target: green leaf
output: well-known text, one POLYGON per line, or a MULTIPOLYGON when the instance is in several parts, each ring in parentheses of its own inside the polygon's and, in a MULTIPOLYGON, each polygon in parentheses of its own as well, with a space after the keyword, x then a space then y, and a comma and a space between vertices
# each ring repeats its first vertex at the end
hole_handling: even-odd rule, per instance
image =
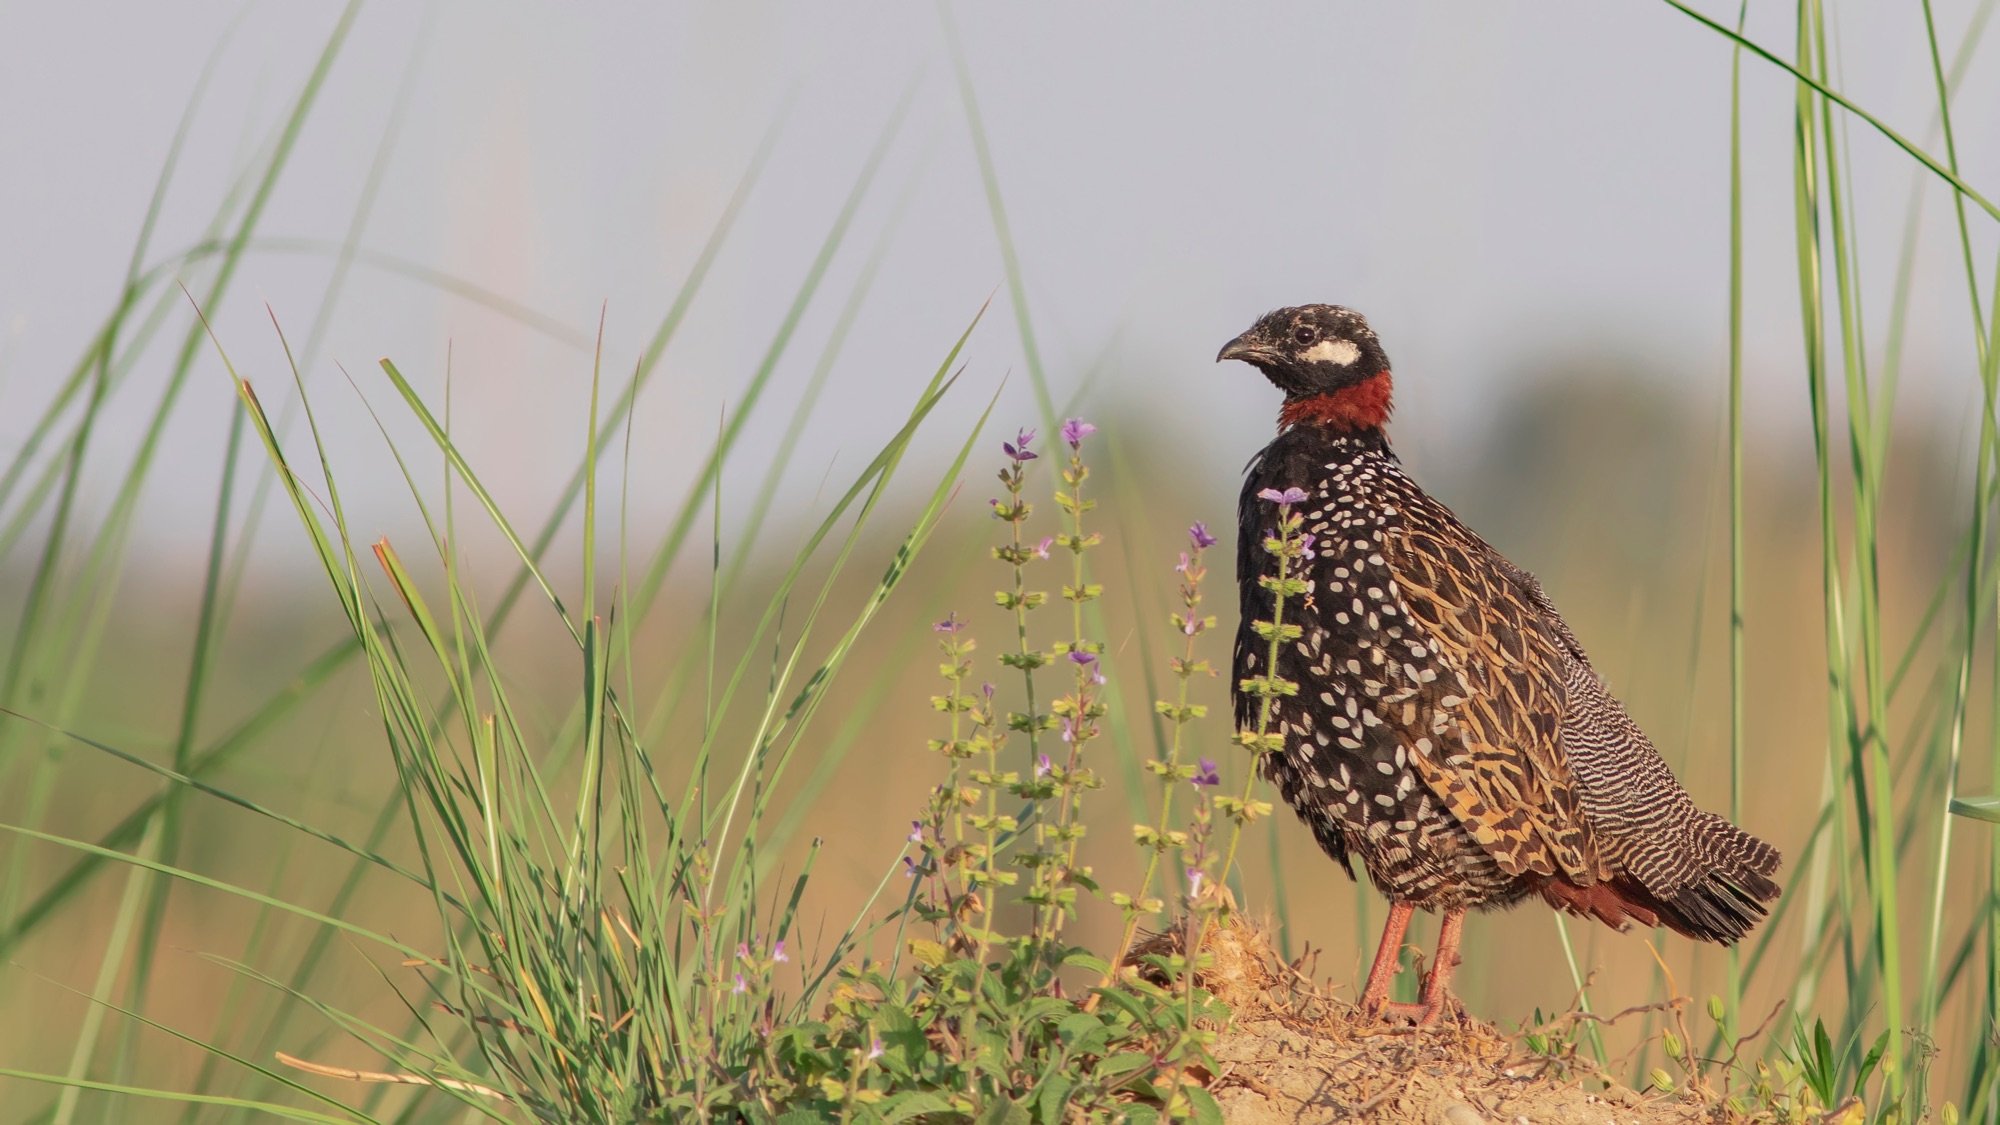
POLYGON ((1095 1026, 1081 1034, 1068 1046, 1072 1055, 1084 1056, 1101 1055, 1108 1050, 1114 1038, 1115 1029, 1109 1025, 1097 1021, 1095 1026))
POLYGON ((1097 1076, 1108 1080, 1123 1076, 1137 1074, 1153 1065, 1152 1056, 1144 1052, 1134 1051, 1124 1051, 1109 1056, 1100 1061, 1096 1069, 1097 1076))
POLYGON ((1102 988, 1094 990, 1106 1003, 1119 1009, 1141 1026, 1150 1027, 1156 1024, 1155 1014, 1138 1000, 1122 989, 1112 988, 1102 988))
POLYGON ((1058 1025, 1057 1034, 1062 1041, 1072 1045, 1072 1053, 1079 1053, 1074 1048, 1074 1044, 1084 1036, 1103 1027, 1102 1021, 1092 1013, 1079 1011, 1064 1018, 1058 1025))
POLYGON ((1076 1084, 1073 1079, 1058 1073, 1049 1075, 1044 1081, 1035 1097, 1039 1120, 1044 1123, 1060 1123, 1067 1120, 1067 1101, 1076 1084))
POLYGON ((1863 1089, 1882 1059, 1889 1041, 1889 1033, 1885 1030, 1877 1038, 1863 1060, 1857 1072, 1854 1084, 1855 1091, 1859 1092, 1863 1089))
POLYGON ((1948 805, 1950 813, 1960 816, 2000 824, 2000 797, 1989 796, 1987 797, 1953 798, 1948 805))
POLYGON ((1064 956, 1062 963, 1067 967, 1075 967, 1100 976, 1109 975, 1110 969, 1108 961, 1084 948, 1079 947, 1071 950, 1064 956))
POLYGON ((1032 1125, 1032 1118, 1027 1109, 1008 1099, 997 1099, 989 1104, 976 1120, 981 1125, 1032 1125))
POLYGON ((1074 1003, 1067 999, 1043 996, 1030 1001, 1025 1010, 1025 1016, 1028 1021, 1056 1021, 1066 1012, 1073 1011, 1075 1007, 1074 1003))
POLYGON ((1223 1117, 1220 1105, 1209 1091, 1201 1087, 1189 1085, 1183 1088, 1191 1104, 1191 1120, 1198 1125, 1222 1125, 1223 1117))
POLYGON ((66 1076, 0 1068, 0 1076, 26 1081, 122 1095, 129 1098, 145 1098, 178 1103, 189 1107, 207 1105, 254 1111, 273 1117, 294 1121, 342 1125, 350 1119, 253 1099, 187 1093, 102 1082, 66 1076))
POLYGON ((889 1125, 923 1114, 943 1114, 952 1112, 951 1102, 937 1094, 926 1091, 907 1091, 888 1098, 881 1106, 882 1120, 889 1125))

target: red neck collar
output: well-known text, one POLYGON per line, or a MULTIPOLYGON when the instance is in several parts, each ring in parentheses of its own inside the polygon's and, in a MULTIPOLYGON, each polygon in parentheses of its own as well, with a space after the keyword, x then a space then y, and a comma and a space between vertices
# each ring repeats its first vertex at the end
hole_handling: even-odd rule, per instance
POLYGON ((1352 432, 1379 429, 1387 422, 1392 409, 1391 373, 1386 370, 1357 383, 1332 392, 1285 401, 1280 413, 1280 428, 1287 428, 1306 422, 1315 423, 1337 431, 1352 432))

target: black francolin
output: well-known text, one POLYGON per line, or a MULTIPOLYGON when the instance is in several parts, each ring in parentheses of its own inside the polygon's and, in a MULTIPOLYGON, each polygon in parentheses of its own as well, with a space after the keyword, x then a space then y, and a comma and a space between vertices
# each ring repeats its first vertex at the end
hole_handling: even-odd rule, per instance
POLYGON ((1591 666, 1581 646, 1532 575, 1509 562, 1407 476, 1385 437, 1393 376, 1379 340, 1359 313, 1333 305, 1309 305, 1273 311, 1221 349, 1217 359, 1250 362, 1284 393, 1277 437, 1249 464, 1240 507, 1238 570, 1242 619, 1234 655, 1237 723, 1254 728, 1259 704, 1244 682, 1273 672, 1298 690, 1275 698, 1269 726, 1284 742, 1259 764, 1326 852, 1350 873, 1357 858, 1392 906, 1362 997, 1363 1009, 1433 1022, 1451 1008, 1450 985, 1466 910, 1509 906, 1531 895, 1623 930, 1632 921, 1727 945, 1749 933, 1778 894, 1779 852, 1717 815, 1698 808, 1591 666), (1273 594, 1258 581, 1278 566, 1263 546, 1278 518, 1272 493, 1289 496, 1312 546, 1301 573, 1309 593, 1286 601, 1284 620, 1303 632, 1281 645, 1276 669, 1263 668, 1271 644, 1254 626, 1273 617, 1273 594), (1443 913, 1438 947, 1417 1005, 1387 1000, 1410 915, 1416 907, 1443 913))

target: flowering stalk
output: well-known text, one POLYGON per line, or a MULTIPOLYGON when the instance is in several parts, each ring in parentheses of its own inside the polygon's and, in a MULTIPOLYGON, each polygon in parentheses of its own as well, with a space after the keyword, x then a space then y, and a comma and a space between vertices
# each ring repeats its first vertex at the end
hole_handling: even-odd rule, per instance
MULTIPOLYGON (((976 699, 963 690, 971 669, 971 655, 977 644, 972 638, 959 636, 965 626, 953 613, 932 627, 940 635, 939 646, 945 660, 939 669, 949 685, 945 695, 932 697, 933 708, 949 716, 950 732, 948 739, 930 739, 929 748, 944 755, 949 763, 947 780, 937 794, 937 830, 942 833, 948 815, 950 823, 950 841, 957 846, 965 839, 965 808, 978 802, 981 791, 977 785, 960 786, 963 763, 977 754, 976 740, 964 737, 964 726, 969 714, 977 705, 976 699)), ((965 864, 961 862, 949 865, 957 870, 956 881, 961 895, 970 888, 965 864)))
POLYGON ((1184 637, 1184 652, 1170 662, 1178 684, 1175 701, 1156 700, 1154 710, 1171 724, 1172 732, 1165 761, 1149 760, 1147 769, 1162 780, 1159 811, 1154 826, 1134 824, 1134 841, 1149 853, 1137 896, 1114 892, 1111 900, 1124 912, 1126 924, 1116 955, 1109 960, 1114 973, 1130 949, 1142 914, 1157 913, 1164 904, 1150 893, 1164 853, 1171 849, 1186 852, 1190 833, 1166 827, 1171 823, 1174 794, 1180 781, 1189 781, 1198 793, 1220 782, 1215 763, 1204 757, 1196 767, 1180 763, 1186 723, 1205 716, 1207 707, 1189 702, 1190 681, 1197 675, 1213 674, 1209 661, 1194 659, 1198 638, 1217 622, 1214 616, 1201 614, 1201 583, 1207 572, 1202 560, 1206 549, 1218 542, 1199 521, 1188 529, 1192 550, 1181 554, 1176 570, 1181 575, 1180 594, 1183 608, 1171 616, 1174 625, 1184 637))
MULTIPOLYGON (((985 682, 968 715, 976 733, 970 744, 974 751, 985 753, 985 768, 971 770, 970 776, 984 797, 984 809, 969 816, 967 822, 981 840, 967 845, 971 862, 966 869, 966 877, 976 901, 982 894, 988 901, 998 896, 993 887, 1012 885, 1019 878, 1015 872, 999 870, 997 856, 1000 836, 1015 830, 1017 823, 1014 818, 999 811, 998 796, 1002 789, 1012 789, 1019 781, 1018 771, 1000 771, 998 756, 1002 739, 995 736, 994 685, 985 682)), ((984 928, 976 928, 972 935, 982 955, 989 938, 984 928)))
MULTIPOLYGON (((759 1037, 767 1041, 775 1030, 772 1016, 776 1006, 774 977, 776 966, 789 961, 783 938, 776 940, 769 950, 764 950, 761 938, 755 937, 736 945, 730 965, 718 967, 710 992, 724 1005, 734 1008, 739 1006, 752 1013, 751 1026, 759 1037)), ((721 1024, 713 1022, 720 1013, 712 1005, 709 1029, 721 1028, 721 1024)))
POLYGON ((1083 605, 1101 595, 1101 585, 1085 585, 1084 577, 1083 552, 1101 543, 1101 535, 1084 536, 1082 514, 1094 509, 1097 502, 1083 498, 1083 485, 1090 473, 1080 454, 1081 443, 1097 431, 1095 425, 1073 417, 1060 428, 1062 436, 1071 449, 1069 461, 1062 474, 1069 491, 1056 493, 1056 501, 1071 517, 1071 534, 1057 537, 1056 544, 1072 551, 1072 584, 1064 587, 1063 596, 1072 603, 1072 647, 1095 652, 1083 640, 1083 605))
POLYGON ((996 592, 996 603, 1014 614, 1017 631, 1017 651, 1000 655, 1002 664, 1022 671, 1026 711, 1009 714, 1008 729, 1027 735, 1028 758, 1031 762, 1039 755, 1038 734, 1049 727, 1051 716, 1035 711, 1034 671, 1048 662, 1047 655, 1029 646, 1026 614, 1046 602, 1046 593, 1027 590, 1026 567, 1029 560, 1048 557, 1048 541, 1032 548, 1023 540, 1023 526, 1033 509, 1022 497, 1027 464, 1040 456, 1029 448, 1035 437, 1034 430, 1020 430, 1014 443, 1003 442, 1003 449, 1011 463, 997 474, 1008 494, 1007 501, 992 500, 994 515, 1009 524, 1010 542, 993 550, 994 557, 1010 565, 1013 572, 1013 590, 996 592))
MULTIPOLYGON (((929 879, 942 903, 937 906, 919 899, 917 914, 936 925, 945 949, 977 957, 982 973, 991 932, 980 922, 994 883, 1014 879, 1010 872, 999 878, 993 859, 999 832, 1012 829, 1012 818, 998 815, 996 791, 1018 775, 998 773, 996 740, 990 736, 994 686, 985 683, 977 694, 964 690, 976 644, 970 637, 960 637, 964 624, 953 613, 934 625, 944 659, 939 670, 949 685, 945 694, 931 697, 934 709, 950 716, 950 738, 929 740, 930 748, 944 755, 950 763, 947 782, 935 789, 927 809, 928 821, 914 821, 909 839, 926 858, 920 866, 905 858, 911 876, 929 879), (984 754, 987 768, 965 768, 968 761, 984 754), (971 784, 960 784, 961 775, 969 775, 971 784), (968 839, 967 827, 981 838, 968 839), (978 810, 983 796, 984 814, 978 810)), ((968 1012, 961 1029, 968 1036, 975 1034, 974 1017, 968 1012)), ((878 1038, 866 1058, 870 1063, 883 1053, 878 1038)))
MULTIPOLYGON (((1034 430, 1022 429, 1013 442, 1002 442, 1008 463, 997 473, 1008 498, 991 501, 995 517, 1009 525, 1009 541, 993 549, 993 556, 1012 568, 1012 590, 996 591, 995 602, 1015 616, 1017 649, 1000 655, 1001 664, 1022 672, 1025 711, 1008 713, 1004 730, 1025 735, 1032 773, 1025 781, 1020 771, 1000 770, 998 754, 1004 737, 995 721, 992 685, 983 687, 983 705, 973 713, 985 733, 986 768, 972 775, 987 797, 984 813, 971 818, 972 827, 984 837, 976 873, 981 887, 1012 886, 1019 874, 998 869, 996 859, 1002 841, 1020 827, 1014 817, 1001 814, 996 801, 1001 788, 1028 801, 1034 810, 1047 795, 1048 758, 1039 752, 1039 734, 1053 723, 1053 716, 1036 711, 1035 672, 1050 659, 1029 644, 1027 614, 1046 602, 1046 593, 1027 589, 1027 566, 1032 560, 1049 558, 1050 539, 1032 546, 1024 540, 1024 526, 1033 509, 1022 495, 1028 464, 1040 457, 1031 447, 1036 435, 1034 430)), ((972 935, 979 955, 979 978, 985 973, 985 948, 996 937, 983 926, 972 935)), ((1033 868, 1040 856, 1016 853, 1015 863, 1033 868)), ((1039 812, 1029 813, 1040 823, 1039 812)))
MULTIPOLYGON (((1217 801, 1224 799, 1213 792, 1220 784, 1219 772, 1213 760, 1203 758, 1200 769, 1190 781, 1195 790, 1195 800, 1180 856, 1185 878, 1184 893, 1184 912, 1190 920, 1201 919, 1205 922, 1209 899, 1203 892, 1214 883, 1211 870, 1213 856, 1212 845, 1217 801)), ((1197 940, 1187 943, 1188 950, 1199 950, 1201 933, 1196 933, 1197 940)))
MULTIPOLYGON (((1299 575, 1312 555, 1312 536, 1302 532, 1303 516, 1293 509, 1308 496, 1301 488, 1265 489, 1258 496, 1278 508, 1277 528, 1263 540, 1262 549, 1277 560, 1276 574, 1259 576, 1259 585, 1272 594, 1272 619, 1253 623, 1253 632, 1267 643, 1262 676, 1245 678, 1238 686, 1241 691, 1258 699, 1255 730, 1240 730, 1233 740, 1248 751, 1253 759, 1240 796, 1218 795, 1213 798, 1215 811, 1230 820, 1230 829, 1216 881, 1227 881, 1246 825, 1272 812, 1271 803, 1253 797, 1257 776, 1256 757, 1283 750, 1283 735, 1270 731, 1275 699, 1297 694, 1298 685, 1277 675, 1281 647, 1303 635, 1300 626, 1283 623, 1287 598, 1306 595, 1310 585, 1299 575)), ((1215 919, 1228 909, 1224 897, 1214 893, 1199 899, 1201 921, 1194 940, 1188 947, 1191 965, 1215 919)))
POLYGON ((979 737, 964 737, 966 723, 979 706, 978 699, 964 690, 976 641, 959 635, 965 626, 953 613, 932 626, 945 659, 939 670, 949 685, 945 694, 931 697, 933 709, 950 716, 950 738, 928 740, 929 748, 944 755, 949 763, 946 782, 934 789, 923 820, 913 821, 909 842, 916 846, 921 862, 905 857, 908 875, 932 880, 942 905, 925 901, 919 891, 919 913, 940 926, 942 936, 956 941, 958 927, 968 919, 977 900, 972 895, 972 865, 977 862, 977 845, 966 845, 966 809, 978 804, 982 784, 961 785, 965 761, 979 754, 979 737))
POLYGON ((1059 721, 1067 751, 1066 760, 1056 778, 1060 801, 1057 823, 1045 831, 1038 825, 1038 845, 1046 850, 1053 845, 1049 861, 1037 869, 1043 898, 1040 929, 1052 937, 1074 907, 1075 885, 1092 886, 1089 870, 1077 867, 1077 856, 1085 828, 1080 819, 1083 793, 1102 784, 1093 771, 1081 766, 1085 745, 1097 735, 1097 721, 1107 711, 1097 690, 1106 680, 1097 660, 1102 647, 1084 638, 1083 605, 1101 596, 1102 585, 1085 583, 1083 553, 1101 543, 1101 535, 1085 533, 1083 516, 1097 505, 1082 495, 1089 471, 1081 456, 1081 443, 1096 431, 1096 426, 1074 417, 1061 426, 1061 435, 1071 452, 1061 476, 1068 490, 1055 493, 1056 502, 1069 515, 1070 531, 1055 537, 1055 544, 1071 552, 1072 580, 1063 586, 1062 595, 1072 605, 1072 639, 1057 650, 1068 657, 1075 677, 1072 693, 1052 703, 1052 712, 1059 721))

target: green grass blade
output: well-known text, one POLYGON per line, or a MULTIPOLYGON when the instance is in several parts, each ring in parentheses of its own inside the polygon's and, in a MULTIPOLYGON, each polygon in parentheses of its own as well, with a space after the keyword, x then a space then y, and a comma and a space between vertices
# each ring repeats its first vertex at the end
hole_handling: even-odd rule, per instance
POLYGON ((962 102, 1002 260, 1017 330, 1021 341, 1032 388, 1047 432, 1053 433, 1060 421, 1034 332, 1027 299, 1024 278, 1000 190, 997 171, 979 109, 970 71, 949 3, 939 3, 938 10, 953 63, 962 102))
POLYGON ((1953 171, 1875 116, 1822 83, 1817 77, 1784 60, 1768 49, 1697 11, 1678 0, 1663 0, 1670 6, 1789 74, 1812 91, 1860 118, 1995 219, 2000 219, 2000 208, 1964 181, 1953 171))

